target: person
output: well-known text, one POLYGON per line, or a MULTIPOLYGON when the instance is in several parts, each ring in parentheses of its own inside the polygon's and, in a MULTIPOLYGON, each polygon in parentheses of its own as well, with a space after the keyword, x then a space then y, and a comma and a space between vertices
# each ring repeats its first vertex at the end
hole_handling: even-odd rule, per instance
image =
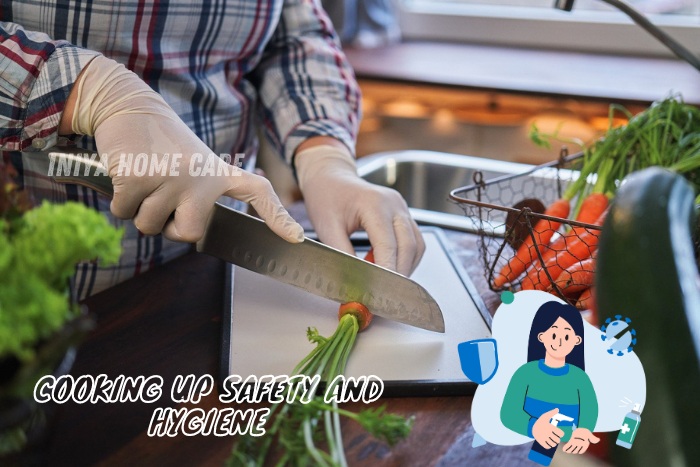
POLYGON ((116 267, 102 268, 92 262, 78 265, 74 285, 80 299, 186 252, 202 235, 214 202, 223 195, 251 204, 274 232, 292 243, 303 240, 301 227, 289 217, 267 180, 246 171, 225 174, 222 155, 242 154, 242 168, 251 169, 255 162, 258 128, 294 169, 310 218, 322 242, 353 254, 348 235, 361 227, 368 232, 377 264, 407 275, 417 266, 425 245, 404 201, 396 191, 368 183, 357 176, 354 161, 354 143, 360 115, 360 90, 334 31, 318 0, 245 1, 241 0, 183 0, 116 2, 39 0, 35 2, 6 1, 0 9, 0 87, 2 114, 0 133, 1 166, 17 166, 21 185, 38 200, 77 201, 104 212, 114 225, 125 228, 122 259, 116 267), (115 192, 112 200, 81 186, 56 184, 30 166, 23 166, 20 151, 45 151, 56 145, 75 145, 105 155, 115 192), (204 178, 182 170, 177 177, 159 171, 142 177, 120 165, 128 154, 146 157, 145 167, 159 167, 179 154, 180 167, 190 167, 196 162, 218 169, 204 178))
POLYGON ((550 300, 541 306, 534 317, 529 336, 527 362, 514 373, 508 386, 501 408, 500 417, 504 426, 517 433, 536 439, 528 458, 543 465, 549 465, 559 443, 569 441, 564 447, 566 453, 584 454, 591 443, 597 443, 600 439, 592 434, 597 420, 598 410, 597 399, 592 384, 585 371, 583 322, 580 313, 575 307, 550 300), (569 417, 570 421, 560 421, 557 426, 549 422, 557 413, 569 417))
POLYGON ((372 48, 385 46, 398 42, 400 38, 400 29, 395 6, 392 0, 322 0, 322 4, 333 22, 343 44, 349 44, 358 48, 372 48))

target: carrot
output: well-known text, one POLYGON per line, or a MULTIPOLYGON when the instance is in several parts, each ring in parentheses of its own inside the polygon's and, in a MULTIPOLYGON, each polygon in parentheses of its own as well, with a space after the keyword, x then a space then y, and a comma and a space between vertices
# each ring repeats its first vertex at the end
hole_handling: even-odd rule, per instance
MULTIPOLYGON (((542 261, 537 260, 533 262, 532 267, 528 268, 526 277, 521 281, 521 288, 524 290, 532 290, 537 289, 539 272, 541 271, 541 264, 545 264, 557 255, 558 252, 564 251, 573 240, 581 235, 586 231, 585 227, 574 226, 569 233, 560 237, 546 248, 542 256, 542 261)), ((576 220, 583 223, 593 224, 607 208, 609 201, 608 196, 602 193, 593 192, 583 202, 576 220)))
MULTIPOLYGON (((609 196, 605 193, 611 180, 615 166, 615 160, 609 159, 601 162, 591 163, 582 169, 580 178, 569 187, 564 195, 569 199, 578 194, 579 198, 577 206, 573 209, 577 210, 576 221, 589 224, 593 224, 607 208, 609 203, 609 196), (597 170, 597 180, 590 194, 583 199, 583 195, 587 178, 584 174, 597 170)), ((584 227, 574 227, 566 234, 561 236, 547 248, 543 256, 543 264, 556 255, 558 251, 564 250, 572 239, 578 237, 585 231, 584 227)), ((535 277, 531 277, 531 281, 535 281, 535 277)))
MULTIPOLYGON (((603 193, 597 193, 595 192, 588 195, 582 204, 576 219, 579 222, 593 224, 608 207, 609 199, 607 195, 603 193)), ((582 227, 574 227, 574 229, 585 229, 582 227)))
POLYGON ((582 316, 591 324, 597 327, 598 325, 598 316, 595 295, 595 287, 590 287, 581 294, 576 303, 576 307, 582 311, 582 316))
POLYGON ((595 309, 594 302, 594 291, 593 287, 589 287, 582 292, 576 304, 576 307, 581 310, 595 309))
POLYGON ((591 258, 575 263, 571 266, 560 273, 548 291, 556 290, 554 286, 566 296, 571 296, 588 288, 594 283, 595 254, 591 258))
MULTIPOLYGON (((522 274, 526 269, 538 256, 538 249, 541 255, 543 246, 548 244, 555 231, 559 228, 561 223, 544 219, 540 219, 533 228, 534 240, 533 244, 533 236, 527 236, 518 249, 514 257, 505 265, 494 279, 493 285, 497 288, 501 287, 505 284, 514 280, 522 274)), ((565 218, 569 215, 570 205, 568 199, 563 198, 556 201, 545 211, 544 215, 561 218, 565 218)))
MULTIPOLYGON (((545 290, 551 283, 547 273, 553 278, 558 278, 561 273, 575 263, 582 261, 590 257, 597 247, 599 236, 599 231, 590 229, 586 230, 577 237, 572 239, 567 245, 566 249, 561 251, 544 263, 537 273, 537 277, 534 281, 535 287, 540 290, 545 290)), ((608 211, 607 210, 592 224, 601 226, 608 211)))
POLYGON ((359 327, 359 331, 362 331, 368 327, 372 320, 373 316, 365 306, 358 302, 349 302, 341 305, 339 309, 338 318, 342 318, 344 315, 349 314, 353 315, 357 319, 359 327))
MULTIPOLYGON (((368 327, 372 321, 373 316, 366 306, 358 302, 349 302, 341 305, 339 308, 338 319, 340 320, 344 315, 349 314, 354 315, 358 322, 359 327, 359 331, 362 331, 368 327)), ((363 260, 374 263, 374 255, 373 250, 371 247, 363 260)))
POLYGON ((521 290, 535 290, 536 288, 535 279, 537 278, 537 274, 541 267, 541 261, 537 260, 531 264, 526 271, 526 275, 521 282, 521 290))
POLYGON ((340 320, 335 332, 328 337, 321 336, 317 330, 311 327, 307 329, 307 339, 315 346, 288 374, 319 379, 327 383, 327 387, 306 400, 298 392, 296 386, 291 386, 285 391, 276 391, 281 401, 271 405, 265 418, 260 426, 263 430, 262 436, 247 434, 239 436, 226 465, 269 465, 274 457, 277 465, 307 466, 312 464, 335 465, 345 465, 346 457, 341 429, 341 416, 355 420, 362 428, 382 442, 392 445, 407 437, 411 430, 412 420, 393 414, 384 413, 382 408, 354 412, 347 407, 339 408, 339 402, 343 397, 332 397, 346 394, 348 388, 338 378, 346 373, 347 363, 353 351, 359 328, 365 328, 372 316, 364 305, 357 303, 345 303, 340 308, 340 320), (272 447, 279 443, 283 449, 272 452, 272 447))
MULTIPOLYGON (((598 193, 594 192, 587 196, 583 202, 576 218, 578 222, 590 224, 594 223, 603 212, 607 209, 609 202, 608 196, 602 193, 598 193)), ((543 255, 543 262, 545 262, 557 254, 557 252, 565 249, 568 243, 586 231, 585 227, 573 226, 570 232, 560 237, 550 244, 543 255)))

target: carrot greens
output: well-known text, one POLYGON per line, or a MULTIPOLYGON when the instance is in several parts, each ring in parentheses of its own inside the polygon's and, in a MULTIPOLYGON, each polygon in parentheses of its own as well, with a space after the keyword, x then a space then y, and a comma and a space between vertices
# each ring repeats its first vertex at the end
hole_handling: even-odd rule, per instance
MULTIPOLYGON (((609 127, 603 137, 584 149, 579 178, 568 187, 564 197, 571 199, 578 195, 577 204, 572 211, 575 215, 585 195, 590 189, 589 176, 597 174, 598 182, 593 190, 613 196, 622 180, 630 173, 652 166, 661 166, 681 174, 694 185, 696 192, 700 191, 700 110, 695 106, 684 103, 680 95, 674 95, 653 104, 645 110, 635 115, 621 105, 612 104, 609 109, 609 127), (613 127, 615 114, 621 114, 629 120, 626 125, 613 127)), ((539 145, 552 139, 557 139, 557 135, 544 135, 536 130, 531 130, 531 137, 534 143, 539 145)))
MULTIPOLYGON (((612 158, 616 160, 615 168, 610 181, 621 180, 629 173, 655 165, 668 168, 684 175, 698 188, 700 180, 700 108, 683 103, 678 95, 655 103, 643 112, 631 117, 627 125, 609 130, 602 140, 598 141, 590 150, 601 153, 605 158, 612 158)), ((622 109, 618 105, 614 109, 622 109)))
MULTIPOLYGON (((228 466, 260 466, 273 456, 271 448, 274 439, 282 449, 275 465, 287 465, 304 466, 313 464, 323 466, 347 466, 342 439, 340 417, 344 416, 357 422, 372 435, 392 446, 409 435, 413 420, 385 413, 385 407, 369 408, 356 413, 340 408, 335 397, 328 403, 323 395, 317 395, 308 403, 302 403, 298 399, 291 403, 274 404, 270 411, 265 434, 259 437, 243 436, 238 439, 227 462, 228 466)), ((343 374, 360 328, 357 316, 351 312, 341 316, 335 333, 329 337, 322 337, 315 328, 307 328, 307 339, 316 346, 297 366, 291 374, 312 376, 318 375, 329 384, 325 393, 330 395, 336 389, 333 384, 337 376, 343 374)))

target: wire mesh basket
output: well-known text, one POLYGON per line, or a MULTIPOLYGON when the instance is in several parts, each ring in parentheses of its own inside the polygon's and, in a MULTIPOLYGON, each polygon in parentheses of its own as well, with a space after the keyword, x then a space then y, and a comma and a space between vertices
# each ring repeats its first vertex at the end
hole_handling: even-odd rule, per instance
MULTIPOLYGON (((526 172, 484 180, 482 172, 474 172, 473 184, 455 189, 450 194, 450 198, 459 204, 479 235, 478 248, 484 267, 486 281, 492 291, 535 289, 549 291, 571 304, 583 309, 590 308, 595 258, 600 226, 571 220, 567 211, 562 217, 545 215, 545 208, 560 200, 567 187, 580 176, 575 165, 583 159, 583 152, 570 155, 563 149, 559 159, 546 164, 536 166, 526 172)), ((570 206, 576 206, 578 199, 571 199, 570 206)))

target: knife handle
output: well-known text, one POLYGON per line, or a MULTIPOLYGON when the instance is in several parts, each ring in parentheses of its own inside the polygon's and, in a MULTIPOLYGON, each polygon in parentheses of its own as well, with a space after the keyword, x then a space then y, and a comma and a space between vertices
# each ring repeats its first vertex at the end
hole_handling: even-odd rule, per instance
POLYGON ((106 173, 107 168, 101 165, 99 161, 99 157, 91 157, 86 153, 77 153, 73 151, 79 148, 63 148, 59 147, 54 150, 48 152, 52 162, 52 167, 69 167, 68 174, 54 175, 52 177, 56 182, 66 184, 70 183, 80 185, 94 190, 109 197, 113 197, 114 192, 111 178, 106 173), (97 175, 101 173, 104 175, 97 175))

